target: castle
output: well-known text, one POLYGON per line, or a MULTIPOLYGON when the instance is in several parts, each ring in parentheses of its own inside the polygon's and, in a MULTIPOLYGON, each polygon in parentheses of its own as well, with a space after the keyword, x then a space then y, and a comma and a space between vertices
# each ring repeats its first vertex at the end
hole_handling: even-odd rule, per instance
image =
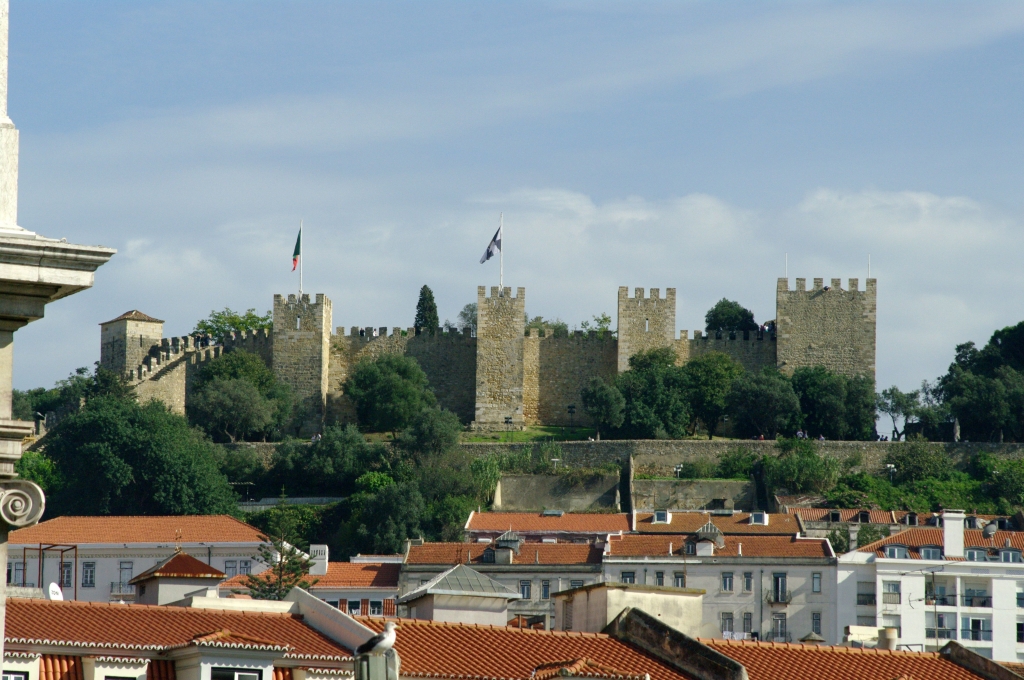
POLYGON ((414 357, 428 377, 440 405, 456 413, 462 421, 482 430, 588 423, 580 405, 580 391, 595 376, 610 380, 627 369, 631 355, 656 348, 673 348, 679 364, 711 351, 724 352, 752 372, 772 365, 789 374, 799 367, 819 365, 846 376, 875 376, 876 279, 867 279, 864 291, 853 278, 843 290, 840 279, 814 279, 811 289, 801 277, 791 290, 787 278, 778 279, 774 330, 716 334, 682 331, 676 336, 676 289, 636 289, 631 297, 626 287, 619 287, 616 334, 576 331, 559 337, 547 329, 525 328, 525 289, 477 287, 477 333, 425 333, 424 329, 372 327, 333 328, 332 302, 324 295, 274 295, 272 331, 233 334, 221 347, 192 336, 163 338, 163 322, 135 310, 101 325, 101 366, 127 376, 141 402, 158 398, 176 412, 184 413, 192 381, 203 362, 238 348, 260 356, 280 381, 289 384, 309 415, 303 430, 316 430, 322 423, 353 422, 355 412, 342 387, 353 366, 361 360, 389 353, 414 357), (569 415, 569 405, 576 405, 577 415, 569 415))

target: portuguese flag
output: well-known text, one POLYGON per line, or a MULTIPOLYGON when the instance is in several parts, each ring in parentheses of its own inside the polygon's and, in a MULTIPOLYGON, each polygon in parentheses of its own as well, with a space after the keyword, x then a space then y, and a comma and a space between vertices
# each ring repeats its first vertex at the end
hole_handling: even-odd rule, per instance
POLYGON ((301 255, 301 233, 302 229, 300 228, 294 249, 293 254, 293 267, 292 271, 296 271, 295 270, 299 262, 299 259, 301 255))

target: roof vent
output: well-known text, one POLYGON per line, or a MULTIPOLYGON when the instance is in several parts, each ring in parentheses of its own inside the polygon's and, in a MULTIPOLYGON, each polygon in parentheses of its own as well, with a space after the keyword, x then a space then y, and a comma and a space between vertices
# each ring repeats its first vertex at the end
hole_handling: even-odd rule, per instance
POLYGON ((541 516, 548 517, 561 517, 565 514, 563 510, 552 509, 542 510, 541 516))

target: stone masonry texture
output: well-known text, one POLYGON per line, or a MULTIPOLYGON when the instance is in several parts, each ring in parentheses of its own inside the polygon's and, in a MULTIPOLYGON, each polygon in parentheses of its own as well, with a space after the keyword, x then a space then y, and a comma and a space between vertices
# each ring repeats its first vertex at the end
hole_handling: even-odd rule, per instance
POLYGON ((628 359, 638 353, 664 347, 672 347, 676 329, 676 292, 674 288, 667 288, 665 298, 659 298, 660 291, 656 287, 649 290, 649 297, 644 297, 644 288, 636 288, 634 298, 628 296, 628 287, 623 286, 618 289, 617 324, 618 347, 617 356, 617 366, 619 374, 629 369, 628 359))
POLYGON ((505 418, 510 416, 513 428, 521 429, 524 424, 524 340, 525 318, 525 288, 518 287, 516 297, 511 297, 511 288, 507 287, 499 291, 498 287, 492 287, 489 296, 482 285, 478 289, 476 397, 474 427, 481 429, 504 429, 505 418))

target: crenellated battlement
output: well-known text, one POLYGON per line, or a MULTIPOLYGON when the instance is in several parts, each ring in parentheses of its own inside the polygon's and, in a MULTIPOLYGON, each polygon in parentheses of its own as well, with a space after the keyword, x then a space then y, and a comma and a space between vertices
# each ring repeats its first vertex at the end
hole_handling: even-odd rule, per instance
POLYGON ((633 297, 629 296, 628 286, 620 286, 618 290, 617 332, 618 346, 617 368, 620 373, 629 369, 629 357, 641 352, 672 346, 676 330, 676 288, 665 288, 665 296, 661 297, 659 288, 651 288, 646 298, 644 288, 635 288, 633 297))
POLYGON ((335 332, 335 338, 345 337, 362 340, 366 342, 370 342, 377 338, 395 337, 418 338, 422 341, 432 340, 449 341, 468 339, 473 337, 470 327, 465 328, 461 331, 446 331, 443 327, 438 327, 434 334, 427 333, 425 328, 408 327, 404 329, 400 327, 393 327, 389 336, 387 327, 365 327, 351 326, 347 334, 344 327, 338 326, 335 332))
POLYGON ((707 333, 701 330, 694 330, 692 341, 688 337, 688 331, 680 330, 679 341, 700 342, 718 342, 755 341, 759 342, 764 341, 775 342, 777 338, 776 334, 766 330, 746 331, 719 331, 711 333, 707 333))
POLYGON ((189 359, 191 363, 200 362, 219 357, 226 351, 224 346, 213 344, 212 338, 205 336, 176 336, 168 338, 162 338, 159 345, 154 345, 139 365, 128 371, 125 376, 131 385, 150 379, 164 370, 183 359, 189 359))
POLYGON ((860 290, 860 278, 849 278, 845 290, 842 286, 842 278, 831 278, 828 287, 824 282, 824 278, 812 278, 812 287, 807 289, 807 278, 795 278, 795 288, 789 288, 789 279, 780 277, 777 284, 777 292, 782 293, 805 292, 813 293, 818 292, 875 293, 877 289, 877 279, 871 278, 865 280, 865 289, 860 290))
POLYGON ((570 331, 565 335, 556 335, 552 328, 546 326, 539 329, 535 327, 527 329, 525 337, 530 338, 535 338, 539 340, 550 341, 599 342, 610 342, 614 343, 616 339, 614 334, 610 332, 606 332, 602 333, 596 330, 578 330, 570 331))

